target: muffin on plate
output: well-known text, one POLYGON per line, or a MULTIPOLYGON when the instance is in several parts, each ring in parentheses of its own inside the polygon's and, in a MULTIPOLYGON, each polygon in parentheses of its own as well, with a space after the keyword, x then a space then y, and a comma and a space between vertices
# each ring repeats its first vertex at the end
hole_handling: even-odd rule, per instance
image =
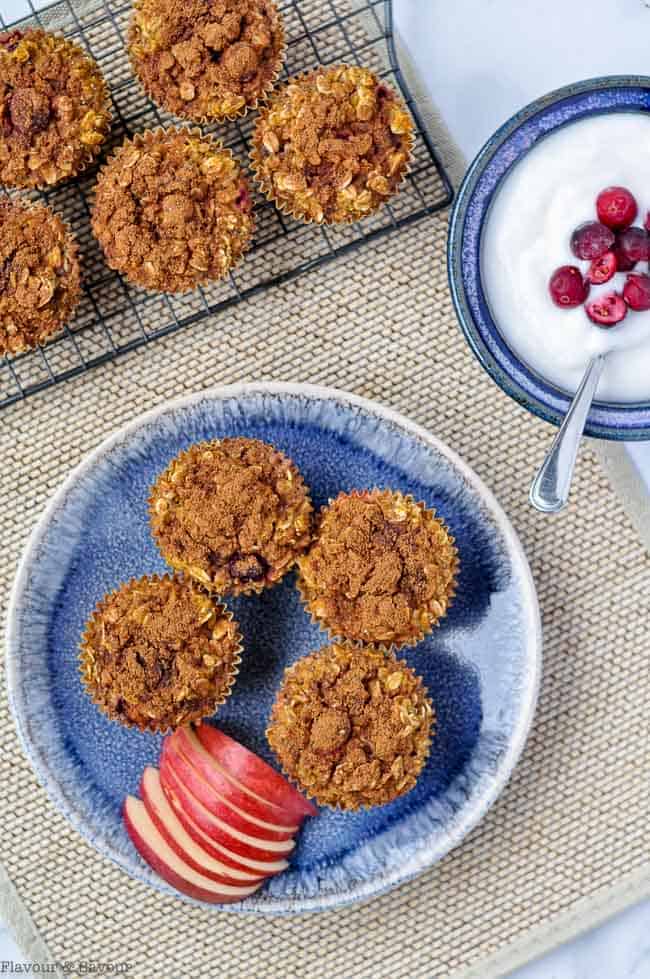
POLYGON ((220 142, 196 129, 182 128, 150 130, 126 140, 102 169, 97 182, 92 217, 92 229, 103 249, 108 264, 131 282, 152 291, 171 293, 187 292, 208 281, 222 279, 239 261, 248 247, 254 230, 251 199, 246 179, 230 151, 223 148, 220 142))
POLYGON ((321 805, 351 810, 388 803, 412 790, 427 758, 434 724, 434 711, 421 680, 405 662, 374 648, 334 644, 302 658, 287 669, 273 708, 267 738, 285 773, 321 805))
POLYGON ((80 46, 64 38, 39 29, 15 30, 0 33, 0 183, 13 187, 28 188, 51 186, 64 179, 78 175, 98 154, 109 133, 111 118, 108 88, 96 63, 80 46))
POLYGON ((276 92, 258 117, 253 136, 252 163, 256 178, 264 194, 282 210, 303 221, 325 223, 352 222, 374 212, 396 192, 408 169, 414 142, 414 125, 405 105, 395 92, 368 69, 345 65, 329 68, 321 67, 311 73, 295 78, 276 92))
POLYGON ((184 571, 212 592, 235 594, 258 592, 280 580, 309 545, 312 509, 308 491, 294 463, 272 446, 255 439, 237 437, 194 444, 175 458, 154 484, 149 501, 152 532, 164 558, 174 568, 184 571))
POLYGON ((19 352, 41 343, 61 329, 70 318, 79 299, 81 275, 75 239, 60 217, 46 206, 16 199, 0 200, 0 355, 19 352))
POLYGON ((285 44, 282 22, 273 0, 190 0, 182 4, 173 0, 136 0, 129 31, 129 50, 134 70, 148 95, 170 113, 197 122, 216 122, 243 116, 270 92, 278 76, 284 56, 285 44))
POLYGON ((211 715, 227 699, 238 671, 242 646, 239 628, 228 609, 181 576, 154 576, 130 581, 104 597, 99 603, 87 623, 81 644, 80 667, 83 683, 92 700, 110 718, 143 730, 162 732, 211 715))
POLYGON ((311 616, 333 637, 340 637, 360 643, 401 646, 416 643, 447 613, 455 591, 458 557, 454 539, 434 512, 400 492, 375 489, 341 494, 319 513, 311 549, 299 559, 298 586, 311 616))

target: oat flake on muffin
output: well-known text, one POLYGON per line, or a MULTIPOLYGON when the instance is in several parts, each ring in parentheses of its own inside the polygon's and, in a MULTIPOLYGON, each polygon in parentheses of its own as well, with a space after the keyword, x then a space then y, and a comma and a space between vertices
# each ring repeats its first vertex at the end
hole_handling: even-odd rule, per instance
POLYGON ((342 637, 355 642, 399 646, 417 643, 446 614, 455 592, 458 558, 454 541, 443 522, 422 504, 399 492, 375 489, 341 494, 319 514, 311 548, 299 561, 298 587, 313 618, 334 637, 342 637))
POLYGON ((81 276, 75 239, 60 217, 45 205, 6 199, 0 202, 0 354, 16 353, 42 343, 65 325, 79 301, 81 276))
POLYGON ((287 669, 273 708, 267 738, 285 773, 320 804, 350 810, 388 803, 410 791, 414 786, 427 758, 434 722, 433 708, 421 680, 406 663, 373 648, 334 644, 299 660, 287 669))
POLYGON ((356 221, 376 210, 396 192, 407 171, 414 141, 414 125, 405 105, 395 92, 368 69, 346 65, 329 68, 319 68, 309 74, 295 78, 277 92, 259 115, 253 135, 252 161, 256 177, 264 194, 280 208, 305 221, 332 223, 356 221))
POLYGON ((281 19, 273 0, 189 0, 181 4, 174 0, 136 0, 129 32, 129 46, 133 67, 148 95, 169 112, 197 122, 221 121, 243 115, 270 91, 281 68, 285 44, 281 19))
POLYGON ((125 141, 102 169, 97 182, 92 217, 92 229, 103 249, 109 266, 120 272, 131 282, 150 290, 171 293, 185 292, 209 281, 222 278, 236 265, 249 245, 254 228, 248 184, 238 164, 219 141, 194 129, 182 127, 149 131, 125 141))
POLYGON ((154 576, 129 581, 102 599, 89 619, 82 639, 80 661, 82 680, 91 698, 104 713, 126 725, 161 732, 211 715, 227 697, 237 674, 241 648, 241 638, 238 626, 227 609, 189 581, 177 576, 154 576))
POLYGON ((258 592, 280 580, 291 568, 310 542, 312 506, 302 477, 293 462, 272 446, 255 439, 238 437, 195 444, 175 458, 154 484, 149 501, 152 533, 166 561, 173 567, 186 572, 211 591, 236 594, 258 592))
POLYGON ((76 43, 39 29, 24 31, 16 30, 0 33, 0 183, 19 188, 48 186, 79 174, 98 154, 109 133, 111 120, 108 90, 97 64, 76 43))

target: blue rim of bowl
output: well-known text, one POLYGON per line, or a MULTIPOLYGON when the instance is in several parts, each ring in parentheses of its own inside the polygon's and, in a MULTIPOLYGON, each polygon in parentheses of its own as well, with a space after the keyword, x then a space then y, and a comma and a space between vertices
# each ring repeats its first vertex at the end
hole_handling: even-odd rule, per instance
MULTIPOLYGON (((483 227, 493 199, 505 177, 527 152, 542 139, 562 126, 590 116, 615 112, 650 111, 650 76, 618 75, 593 78, 564 86, 526 105, 495 132, 479 152, 469 168, 459 190, 451 216, 448 243, 448 275, 453 302, 461 328, 470 347, 482 366, 503 391, 532 413, 556 425, 560 425, 570 404, 570 396, 529 369, 506 344, 492 318, 482 285, 480 267, 480 246, 483 227)), ((598 401, 594 403, 585 427, 585 434, 598 438, 629 441, 650 439, 650 402, 616 404, 598 401)))

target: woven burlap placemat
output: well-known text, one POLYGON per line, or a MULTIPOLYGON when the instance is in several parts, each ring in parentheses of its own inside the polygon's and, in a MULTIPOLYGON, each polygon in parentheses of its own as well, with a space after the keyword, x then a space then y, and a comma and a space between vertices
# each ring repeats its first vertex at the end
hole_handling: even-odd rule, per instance
POLYGON ((118 425, 165 399, 217 383, 261 379, 315 382, 335 386, 388 403, 424 425, 455 448, 492 488, 514 522, 529 556, 539 592, 545 631, 545 673, 536 723, 522 760, 500 800, 465 843, 424 876, 364 906, 297 918, 251 918, 189 907, 131 880, 76 835, 50 803, 21 754, 3 689, 0 704, 0 775, 4 789, 0 823, 0 858, 52 959, 130 963, 132 977, 173 979, 217 974, 226 979, 290 979, 308 975, 342 977, 491 977, 523 953, 621 903, 622 897, 650 893, 650 748, 650 665, 647 630, 650 607, 650 562, 589 446, 579 459, 571 508, 559 519, 540 516, 526 504, 531 469, 546 448, 551 430, 501 394, 478 367, 459 333, 448 295, 445 266, 446 218, 440 215, 370 245, 349 257, 63 386, 3 412, 0 528, 3 541, 0 582, 4 602, 20 551, 48 497, 75 463, 118 425))

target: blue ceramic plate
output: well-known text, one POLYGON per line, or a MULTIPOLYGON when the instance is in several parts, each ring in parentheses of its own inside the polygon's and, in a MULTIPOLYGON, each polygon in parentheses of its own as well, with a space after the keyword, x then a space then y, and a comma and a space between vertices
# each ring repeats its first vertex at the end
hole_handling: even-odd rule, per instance
MULTIPOLYGON (((404 655, 424 678, 435 706, 439 724, 429 761, 414 790, 402 799, 369 812, 347 814, 326 810, 304 825, 290 870, 270 880, 258 894, 228 910, 284 913, 331 908, 375 895, 426 869, 455 846, 480 819, 502 789, 522 749, 532 719, 539 680, 541 640, 538 607, 528 564, 509 522, 488 490, 456 455, 422 429, 385 408, 336 391, 297 385, 262 384, 217 389, 167 404, 139 418, 110 437, 74 471, 50 503, 26 550, 13 591, 8 624, 8 684, 11 704, 25 750, 51 797, 79 832, 133 876, 169 893, 173 892, 140 859, 121 824, 120 807, 126 793, 136 793, 144 765, 157 763, 161 738, 124 728, 104 717, 83 692, 77 673, 77 644, 83 624, 100 597, 123 580, 165 568, 149 534, 146 501, 149 485, 177 452, 198 440, 242 434, 270 441, 296 461, 320 506, 343 489, 378 486, 400 488, 438 509, 457 539, 461 560, 459 587, 453 609, 433 636, 404 655)), ((302 609, 292 574, 282 584, 258 597, 239 598, 231 603, 246 640, 241 672, 231 697, 217 717, 222 728, 273 763, 263 732, 285 666, 327 642, 302 609)))
MULTIPOLYGON (((461 326, 471 348, 482 365, 503 390, 530 411, 555 424, 561 424, 570 402, 568 395, 536 374, 505 344, 491 315, 482 284, 480 255, 482 234, 491 203, 508 173, 538 142, 560 127, 593 115, 614 112, 650 112, 650 78, 642 76, 610 76, 576 83, 552 92, 520 110, 491 137, 479 153, 468 171, 458 194, 451 219, 448 247, 448 267, 453 300, 461 326)), ((594 402, 584 431, 591 436, 617 440, 650 439, 650 403, 626 404, 594 402)))

